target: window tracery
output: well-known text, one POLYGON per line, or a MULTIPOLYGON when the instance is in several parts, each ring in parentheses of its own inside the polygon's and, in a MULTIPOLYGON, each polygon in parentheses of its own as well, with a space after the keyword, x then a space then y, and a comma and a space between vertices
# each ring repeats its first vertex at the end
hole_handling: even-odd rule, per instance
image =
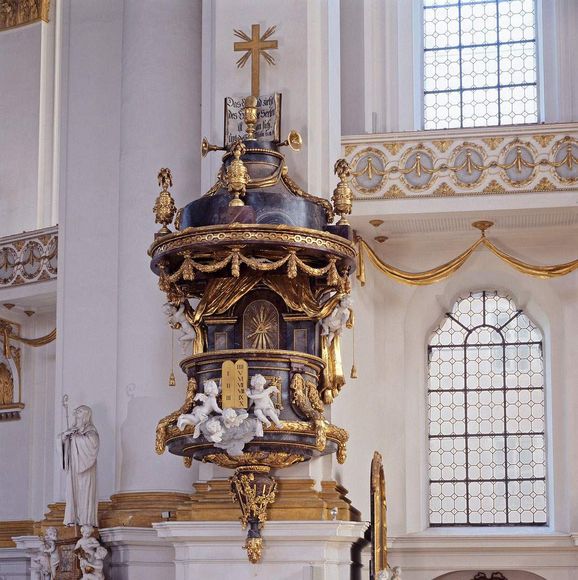
POLYGON ((494 291, 482 291, 458 300, 433 334, 428 347, 429 368, 428 387, 429 432, 430 526, 481 525, 543 525, 547 523, 543 345, 542 333, 508 296, 494 291))
POLYGON ((434 129, 538 123, 536 15, 536 0, 423 0, 424 129, 434 129))

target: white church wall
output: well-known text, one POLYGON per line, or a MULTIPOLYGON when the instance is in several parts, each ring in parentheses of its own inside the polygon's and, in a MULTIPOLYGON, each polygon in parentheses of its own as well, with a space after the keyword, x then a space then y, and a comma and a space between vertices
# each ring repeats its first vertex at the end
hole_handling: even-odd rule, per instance
POLYGON ((39 136, 41 23, 31 25, 4 32, 0 36, 0 77, 2 81, 2 98, 0 102, 0 193, 0 237, 35 228, 38 181, 38 144, 39 136))

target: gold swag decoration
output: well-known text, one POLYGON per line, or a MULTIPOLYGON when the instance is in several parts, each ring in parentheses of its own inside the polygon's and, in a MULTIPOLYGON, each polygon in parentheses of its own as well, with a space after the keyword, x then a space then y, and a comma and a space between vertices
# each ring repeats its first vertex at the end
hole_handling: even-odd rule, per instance
POLYGON ((12 325, 8 321, 0 320, 0 339, 3 343, 4 354, 6 358, 10 358, 10 341, 13 340, 30 346, 37 347, 43 346, 55 340, 56 336, 56 328, 46 335, 36 338, 27 338, 23 337, 18 334, 14 334, 12 325))
POLYGON ((427 285, 442 281, 457 271, 469 258, 474 251, 480 246, 484 246, 499 258, 520 272, 529 275, 545 279, 567 275, 578 269, 578 259, 562 264, 547 266, 532 265, 515 258, 497 247, 486 238, 485 231, 494 224, 489 221, 479 221, 472 223, 473 227, 480 230, 482 236, 463 252, 453 259, 427 271, 414 273, 401 270, 382 261, 362 238, 358 238, 357 277, 362 286, 366 283, 365 271, 365 257, 369 259, 378 270, 398 282, 416 286, 427 285))

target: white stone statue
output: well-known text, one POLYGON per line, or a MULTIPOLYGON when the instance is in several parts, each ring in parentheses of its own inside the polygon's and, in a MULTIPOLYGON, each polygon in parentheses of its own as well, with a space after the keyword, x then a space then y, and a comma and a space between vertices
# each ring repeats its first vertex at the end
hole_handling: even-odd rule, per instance
POLYGON ((223 410, 222 415, 223 424, 226 429, 231 429, 237 427, 239 427, 248 416, 248 413, 242 409, 238 411, 233 408, 228 408, 223 410))
POLYGON ((63 465, 66 472, 66 505, 64 519, 64 525, 79 525, 98 526, 97 513, 96 480, 97 458, 99 447, 99 435, 92 421, 92 409, 84 404, 74 409, 74 426, 62 434, 63 465))
POLYGON ((31 565, 31 580, 54 580, 60 563, 60 557, 56 542, 58 538, 57 528, 49 527, 42 538, 42 546, 40 554, 32 558, 31 565))
POLYGON ((217 401, 217 397, 219 390, 217 383, 213 380, 206 380, 203 385, 204 393, 198 393, 195 397, 194 401, 201 401, 202 405, 196 405, 190 414, 181 414, 177 421, 178 428, 182 431, 186 425, 193 425, 195 428, 192 437, 197 439, 201 433, 200 427, 207 421, 213 412, 220 415, 222 411, 218 405, 217 401))
MULTIPOLYGON (((259 422, 268 427, 271 423, 269 419, 278 427, 283 427, 276 412, 271 396, 275 393, 279 393, 277 386, 271 386, 265 389, 267 382, 264 376, 260 374, 256 374, 251 379, 250 383, 251 387, 247 393, 248 398, 251 399, 250 407, 253 405, 254 413, 259 422)), ((256 436, 263 436, 262 425, 256 436)))
POLYGON ((94 528, 88 525, 81 526, 81 537, 77 542, 74 550, 79 559, 80 568, 82 572, 82 580, 105 580, 103 571, 104 565, 104 560, 108 553, 107 549, 93 536, 94 528))
POLYGON ((188 320, 185 314, 185 304, 181 303, 178 308, 168 302, 163 305, 163 312, 167 315, 170 326, 179 330, 181 334, 177 339, 181 346, 183 354, 192 353, 192 348, 191 346, 196 336, 195 330, 188 320))
POLYGON ((353 302, 350 296, 345 296, 327 317, 320 321, 321 329, 321 336, 328 336, 328 342, 330 345, 335 336, 339 336, 346 325, 351 315, 351 310, 353 306, 353 302))

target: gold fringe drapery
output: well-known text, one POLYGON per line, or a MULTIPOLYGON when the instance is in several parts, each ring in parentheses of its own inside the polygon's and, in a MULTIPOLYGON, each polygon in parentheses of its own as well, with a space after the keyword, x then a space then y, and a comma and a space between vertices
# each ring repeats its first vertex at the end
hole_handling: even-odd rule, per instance
POLYGON ((362 286, 365 285, 365 260, 366 256, 376 268, 389 277, 404 284, 418 286, 431 284, 442 281, 457 271, 470 257, 473 252, 480 246, 484 246, 496 256, 509 265, 522 273, 545 279, 557 277, 566 275, 578 269, 578 259, 562 264, 547 266, 532 265, 515 258, 506 252, 500 249, 485 236, 485 230, 492 226, 491 222, 475 222, 472 226, 481 230, 481 237, 477 240, 458 256, 451 260, 427 271, 414 273, 405 271, 383 262, 362 238, 358 238, 357 277, 362 286))

